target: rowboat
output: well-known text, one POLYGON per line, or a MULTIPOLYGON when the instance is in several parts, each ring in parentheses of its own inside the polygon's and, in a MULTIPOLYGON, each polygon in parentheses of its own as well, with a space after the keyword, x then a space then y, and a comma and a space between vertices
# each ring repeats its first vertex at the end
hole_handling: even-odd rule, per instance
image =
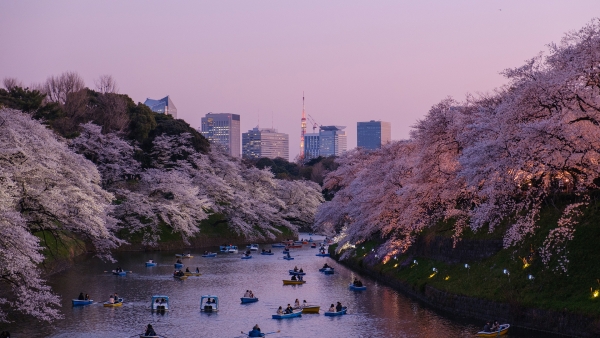
POLYGON ((265 251, 260 253, 262 254, 260 255, 274 255, 274 253, 273 252, 269 252, 265 251))
POLYGON ((307 282, 303 280, 283 280, 283 285, 299 285, 304 284, 307 282))
POLYGON ((151 310, 154 311, 160 312, 169 310, 169 297, 164 295, 153 295, 151 299, 151 310))
POLYGON ((367 289, 367 287, 363 285, 364 286, 356 286, 352 283, 350 283, 349 286, 350 290, 357 291, 362 291, 367 289))
POLYGON ((145 266, 148 267, 156 266, 158 264, 155 262, 145 262, 145 266))
POLYGON ((325 270, 324 268, 322 272, 325 274, 334 274, 334 269, 332 268, 326 268, 325 270))
POLYGON ((106 307, 121 307, 123 304, 123 298, 118 298, 118 300, 116 302, 112 303, 108 302, 108 301, 103 303, 103 306, 106 307))
POLYGON ((303 313, 319 313, 320 307, 321 306, 315 305, 308 305, 301 308, 303 309, 303 313))
POLYGON ((72 306, 81 306, 88 305, 93 303, 93 300, 84 300, 72 299, 72 306))
POLYGON ((319 253, 317 254, 316 255, 316 256, 325 257, 330 257, 330 254, 328 253, 319 253))
POLYGON ((259 247, 259 245, 257 244, 251 244, 246 247, 252 251, 258 251, 259 247))
POLYGON ((227 252, 230 253, 238 253, 238 247, 234 245, 230 246, 230 247, 227 252))
POLYGON ((240 258, 243 259, 251 259, 252 257, 252 255, 244 255, 240 258))
POLYGON ((502 335, 506 335, 508 330, 510 326, 510 324, 501 324, 498 330, 493 332, 487 332, 481 331, 476 334, 477 337, 496 337, 502 335))
POLYGON ((277 243, 279 244, 272 244, 272 247, 275 248, 284 248, 286 245, 282 243, 277 243))
POLYGON ((301 317, 303 310, 301 309, 297 309, 299 310, 293 310, 293 312, 288 314, 278 314, 272 315, 272 318, 275 319, 284 319, 288 318, 301 317))
POLYGON ((126 271, 122 271, 118 272, 116 270, 112 270, 112 274, 115 275, 121 276, 125 276, 127 272, 126 271))
POLYGON ((183 264, 181 263, 175 263, 174 266, 176 269, 179 269, 183 267, 183 264))
POLYGON ((204 254, 200 257, 216 257, 217 255, 217 253, 210 253, 206 254, 204 254))
POLYGON ((288 256, 284 256, 283 259, 288 260, 293 260, 294 258, 295 257, 288 256))
POLYGON ((184 276, 198 276, 202 275, 201 273, 185 272, 184 271, 184 276))
POLYGON ((325 272, 327 270, 332 270, 333 272, 334 268, 330 267, 325 267, 327 268, 321 268, 320 267, 319 272, 325 272))
POLYGON ((307 275, 305 274, 307 273, 298 271, 290 270, 289 270, 289 274, 292 275, 307 275))
POLYGON ((176 257, 181 258, 193 258, 193 256, 192 255, 188 253, 189 254, 175 254, 176 257))
POLYGON ((347 310, 347 307, 342 307, 342 309, 341 311, 333 312, 328 311, 323 314, 326 316, 338 316, 346 314, 347 310))
POLYGON ((253 298, 247 297, 241 297, 241 303, 250 303, 257 302, 258 300, 258 298, 254 297, 253 298))

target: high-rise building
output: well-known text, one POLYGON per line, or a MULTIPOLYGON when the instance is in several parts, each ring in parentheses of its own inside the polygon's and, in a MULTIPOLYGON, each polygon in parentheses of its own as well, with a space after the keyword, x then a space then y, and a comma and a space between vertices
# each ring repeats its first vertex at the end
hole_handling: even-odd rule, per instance
POLYGON ((151 110, 157 113, 169 115, 173 116, 173 118, 177 119, 177 110, 169 96, 163 98, 158 100, 147 98, 144 104, 148 106, 151 110))
POLYGON ((233 157, 240 157, 240 115, 236 114, 222 113, 215 114, 209 112, 205 117, 201 118, 201 126, 199 131, 212 143, 220 144, 225 147, 229 155, 233 157))
POLYGON ((273 159, 279 157, 289 161, 289 134, 278 133, 276 129, 268 128, 260 128, 257 127, 242 134, 242 153, 244 158, 260 158, 265 157, 273 159))
POLYGON ((347 137, 344 130, 343 132, 344 126, 319 126, 319 134, 315 133, 305 134, 305 145, 304 158, 307 160, 321 156, 325 157, 332 156, 341 156, 347 149, 347 137))
POLYGON ((357 122, 357 147, 361 148, 370 149, 376 149, 381 148, 381 146, 391 141, 391 126, 390 122, 377 121, 372 120, 368 122, 357 122))

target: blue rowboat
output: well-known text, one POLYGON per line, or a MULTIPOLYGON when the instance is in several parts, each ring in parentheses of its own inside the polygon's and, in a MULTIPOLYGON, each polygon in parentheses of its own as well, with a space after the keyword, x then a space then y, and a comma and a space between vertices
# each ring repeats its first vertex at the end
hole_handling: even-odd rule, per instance
POLYGON ((322 272, 325 274, 334 274, 334 269, 332 268, 327 268, 323 269, 318 270, 322 272))
POLYGON ((125 276, 127 272, 125 271, 117 272, 116 270, 112 270, 112 274, 115 275, 121 276, 125 276))
POLYGON ((304 272, 295 271, 293 270, 289 270, 289 274, 292 275, 306 275, 306 273, 304 272))
POLYGON ((288 258, 288 256, 284 256, 283 259, 288 260, 292 260, 295 258, 290 256, 288 258))
POLYGON ((330 267, 326 267, 328 268, 321 268, 320 267, 319 272, 325 272, 327 270, 332 270, 333 272, 334 268, 330 267))
POLYGON ((145 266, 148 267, 156 266, 158 264, 155 262, 145 262, 145 266))
POLYGON ((297 309, 299 310, 293 310, 293 312, 289 314, 283 314, 279 315, 279 314, 272 315, 272 318, 275 319, 284 319, 288 318, 301 317, 302 311, 302 309, 297 309))
POLYGON ((81 306, 88 305, 93 303, 93 300, 84 300, 72 299, 72 306, 81 306))
POLYGON ((328 312, 330 311, 324 312, 325 317, 326 316, 336 316, 345 315, 347 311, 347 307, 342 307, 342 309, 341 311, 333 312, 328 312))
POLYGON ((319 253, 317 254, 316 255, 316 256, 325 257, 330 257, 330 254, 328 253, 319 253))
POLYGON ((181 263, 175 263, 174 266, 176 269, 179 269, 183 267, 183 264, 181 263))
POLYGON ((350 283, 349 286, 350 290, 357 291, 363 291, 367 289, 367 287, 363 285, 363 286, 360 287, 356 286, 352 283, 350 283))
POLYGON ((272 244, 272 247, 275 248, 283 248, 287 245, 280 243, 276 244, 272 244))
POLYGON ((216 257, 217 255, 217 253, 210 253, 208 254, 203 254, 202 257, 210 257, 208 258, 212 257, 216 257))
POLYGON ((246 255, 248 256, 245 255, 240 258, 242 259, 251 259, 252 257, 252 255, 246 255))
POLYGON ((261 252, 261 255, 274 255, 274 253, 272 252, 261 252))
POLYGON ((241 303, 250 303, 257 302, 258 300, 258 298, 254 297, 255 298, 246 297, 242 297, 241 299, 241 303))

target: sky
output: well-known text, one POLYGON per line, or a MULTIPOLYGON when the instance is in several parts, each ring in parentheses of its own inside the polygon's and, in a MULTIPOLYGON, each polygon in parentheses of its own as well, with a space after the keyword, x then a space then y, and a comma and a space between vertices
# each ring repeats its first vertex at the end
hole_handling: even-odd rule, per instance
POLYGON ((206 112, 241 114, 242 133, 255 127, 272 127, 290 135, 290 161, 298 154, 303 91, 307 113, 319 125, 345 125, 349 148, 356 147, 356 124, 360 121, 378 120, 391 122, 393 140, 407 139, 412 125, 426 115, 431 106, 450 96, 460 101, 467 95, 488 93, 507 82, 500 73, 505 69, 517 67, 547 49, 547 44, 560 41, 566 32, 579 29, 600 15, 600 0, 516 0, 328 1, 0 1, 0 79, 13 76, 28 85, 45 81, 47 77, 69 71, 78 72, 90 88, 94 88, 94 80, 107 73, 117 80, 120 93, 127 94, 136 102, 170 96, 178 110, 178 115, 196 129, 206 112))

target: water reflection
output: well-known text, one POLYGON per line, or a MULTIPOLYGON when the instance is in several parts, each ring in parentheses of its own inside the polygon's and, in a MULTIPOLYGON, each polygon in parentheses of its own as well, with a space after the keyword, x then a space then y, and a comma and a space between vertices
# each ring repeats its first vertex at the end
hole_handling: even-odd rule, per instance
POLYGON ((479 327, 449 320, 417 304, 388 287, 350 271, 329 258, 316 257, 317 250, 305 246, 301 249, 292 249, 293 262, 284 260, 280 249, 274 249, 274 256, 254 254, 252 259, 242 260, 240 254, 220 254, 214 258, 202 258, 200 252, 193 252, 194 258, 183 260, 184 265, 193 271, 198 267, 203 275, 180 281, 172 277, 175 259, 174 252, 122 253, 116 255, 121 268, 133 271, 122 278, 109 273, 115 266, 91 257, 68 271, 52 276, 50 282, 54 290, 63 297, 63 311, 65 318, 52 325, 42 324, 26 319, 8 327, 15 337, 72 337, 76 336, 95 337, 131 337, 142 332, 147 324, 151 323, 159 335, 169 337, 240 337, 240 331, 248 332, 256 323, 266 332, 281 330, 272 337, 471 337, 479 327), (270 319, 278 307, 293 303, 296 298, 321 306, 321 314, 304 314, 301 318, 282 320, 270 319), (207 294, 219 296, 219 313, 201 313, 200 308, 200 297, 207 294), (171 310, 164 313, 151 312, 150 307, 151 296, 157 294, 169 296, 171 310), (283 285, 282 280, 291 278, 287 271, 295 266, 304 269, 306 285, 283 285), (338 301, 349 308, 347 316, 325 317, 322 313, 338 301), (81 292, 88 293, 97 303, 83 307, 71 307, 71 300, 81 292), (125 299, 122 308, 106 308, 101 305, 114 291, 125 299), (356 276, 368 286, 367 291, 355 292, 348 290, 348 283, 356 276), (257 303, 240 304, 240 299, 249 288, 259 299, 257 303), (326 263, 334 267, 335 274, 327 276, 317 271, 326 263), (159 263, 154 267, 144 267, 149 258, 159 263))

